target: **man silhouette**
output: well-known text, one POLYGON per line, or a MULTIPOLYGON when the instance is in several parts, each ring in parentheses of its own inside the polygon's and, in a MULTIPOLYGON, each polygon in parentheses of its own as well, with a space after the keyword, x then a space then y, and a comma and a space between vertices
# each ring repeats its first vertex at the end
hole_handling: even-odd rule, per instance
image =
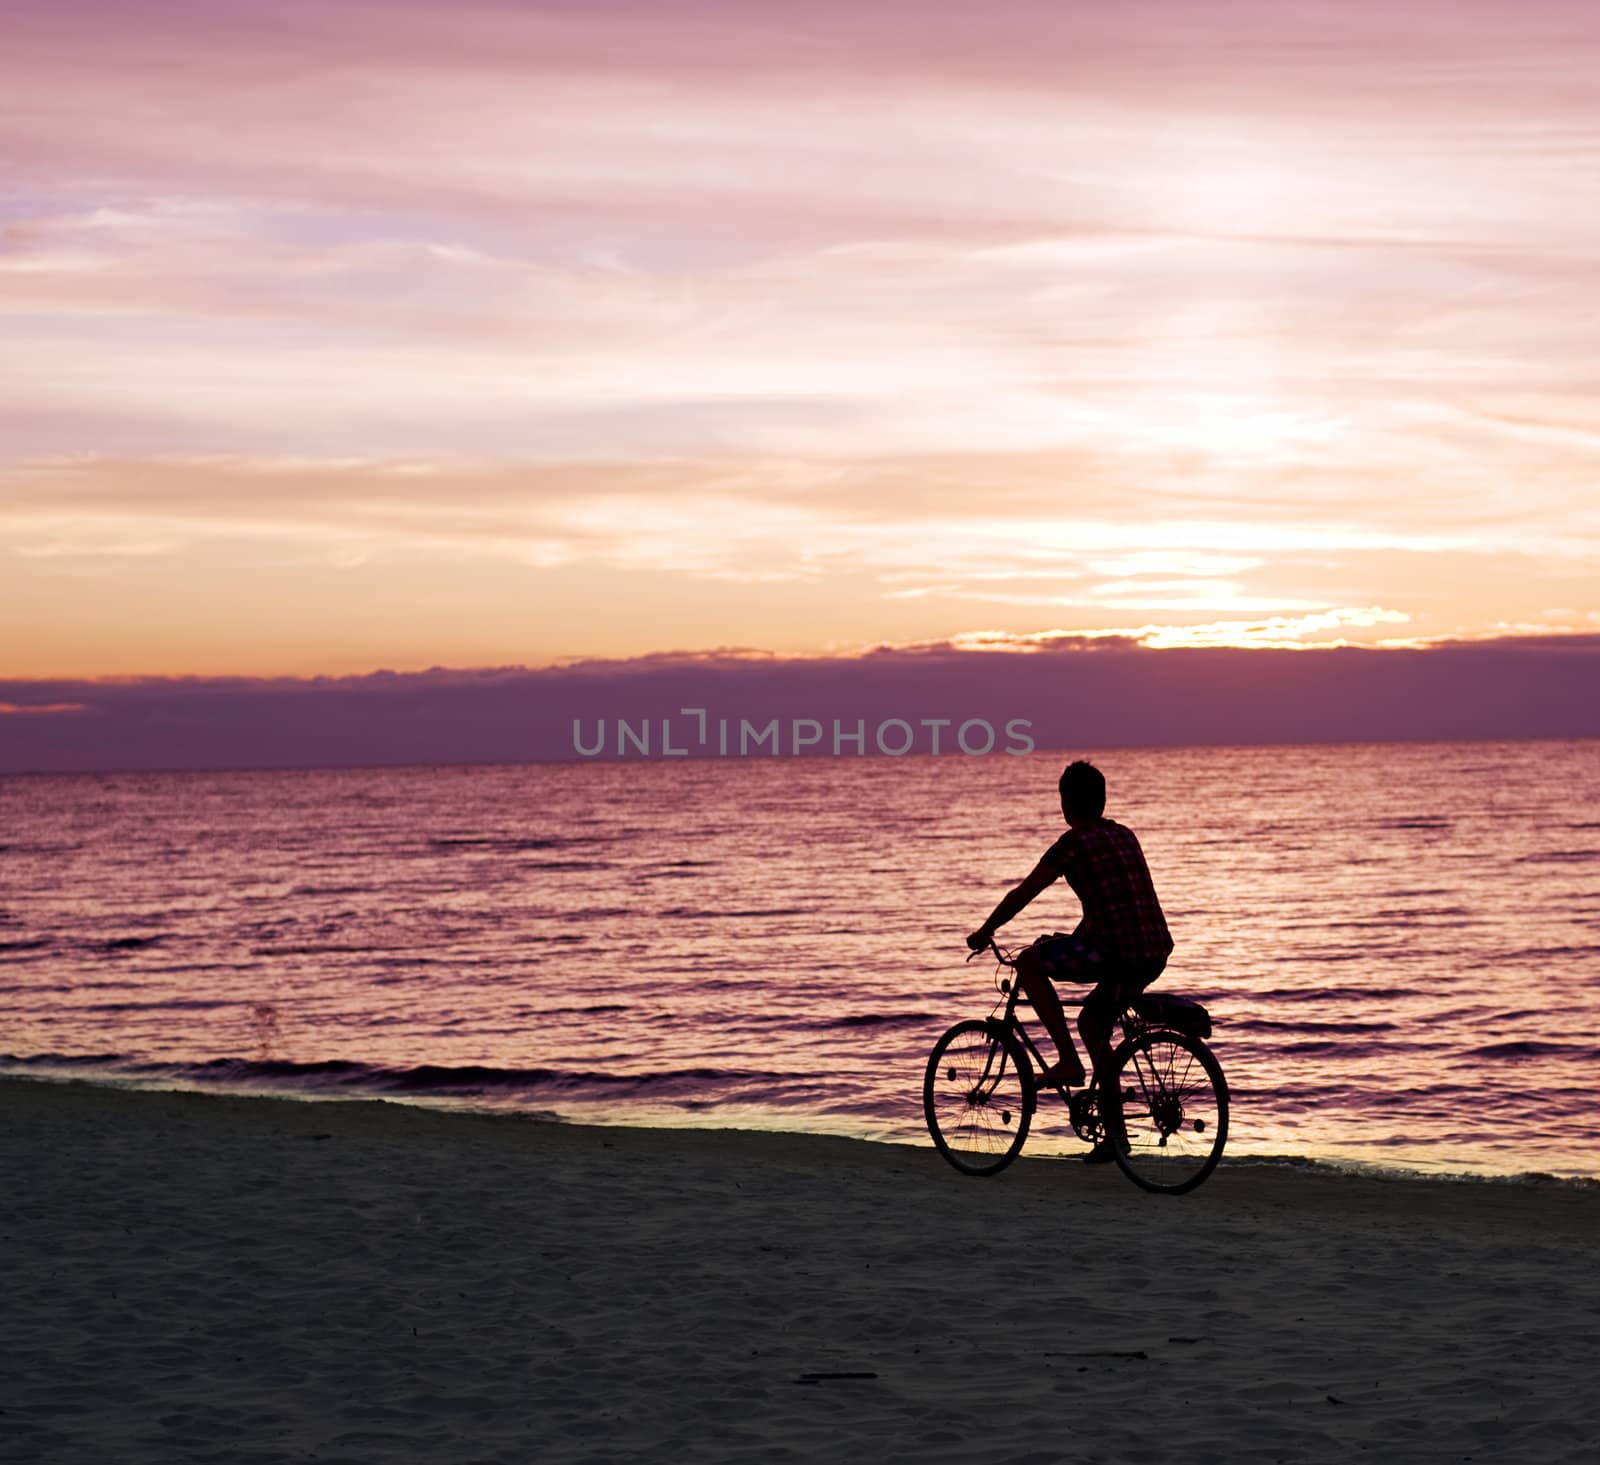
MULTIPOLYGON (((1059 782, 1062 813, 1069 829, 1042 856, 1033 871, 1001 900, 984 925, 966 938, 975 952, 989 943, 996 929, 1012 919, 1056 879, 1064 877, 1082 902, 1083 917, 1071 935, 1044 936, 1020 953, 1016 970, 1023 992, 1043 1022, 1059 1052, 1060 1060, 1037 1077, 1039 1085, 1083 1085, 1086 1076, 1051 978, 1096 983, 1082 1004, 1078 1025, 1096 1074, 1105 1071, 1113 1025, 1128 1003, 1162 972, 1173 945, 1140 845, 1132 830, 1104 816, 1105 782, 1100 771, 1084 760, 1067 766, 1059 782)), ((1110 1148, 1102 1142, 1086 1158, 1093 1162, 1111 1159, 1110 1148)))

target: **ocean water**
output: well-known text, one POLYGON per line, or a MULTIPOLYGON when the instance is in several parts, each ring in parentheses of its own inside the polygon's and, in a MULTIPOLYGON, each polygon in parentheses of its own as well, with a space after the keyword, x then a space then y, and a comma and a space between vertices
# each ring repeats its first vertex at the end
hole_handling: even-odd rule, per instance
MULTIPOLYGON (((993 961, 965 962, 964 937, 1062 829, 1055 791, 1061 754, 1006 755, 0 778, 0 1073, 508 1108, 591 1122, 769 1127, 928 1143, 919 1107, 923 1063, 942 1029, 995 1003, 993 961)), ((1110 782, 1108 812, 1139 833, 1177 945, 1159 988, 1204 1000, 1233 1096, 1228 1157, 1288 1156, 1446 1173, 1600 1175, 1600 743, 1591 741, 1090 751, 1110 782)), ((1073 926, 1078 903, 1060 883, 1002 933, 1002 942, 1073 926)), ((1034 1128, 1029 1154, 1078 1149, 1054 1104, 1034 1128)))

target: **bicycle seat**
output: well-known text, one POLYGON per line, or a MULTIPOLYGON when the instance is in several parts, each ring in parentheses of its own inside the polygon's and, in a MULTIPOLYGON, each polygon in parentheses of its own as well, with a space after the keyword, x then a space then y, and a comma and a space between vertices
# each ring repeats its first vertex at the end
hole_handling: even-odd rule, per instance
POLYGON ((1168 1028, 1199 1038, 1208 1038, 1212 1033, 1212 1024, 1207 1009, 1197 1001, 1176 995, 1146 992, 1136 997, 1131 1005, 1139 1017, 1149 1024, 1168 1028))

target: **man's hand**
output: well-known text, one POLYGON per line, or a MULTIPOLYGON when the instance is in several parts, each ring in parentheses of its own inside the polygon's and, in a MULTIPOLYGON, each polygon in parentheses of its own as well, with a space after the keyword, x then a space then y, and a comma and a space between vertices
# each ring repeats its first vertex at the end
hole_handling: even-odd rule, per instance
POLYGON ((992 939, 992 931, 985 926, 967 936, 966 943, 971 951, 977 952, 988 946, 992 939))

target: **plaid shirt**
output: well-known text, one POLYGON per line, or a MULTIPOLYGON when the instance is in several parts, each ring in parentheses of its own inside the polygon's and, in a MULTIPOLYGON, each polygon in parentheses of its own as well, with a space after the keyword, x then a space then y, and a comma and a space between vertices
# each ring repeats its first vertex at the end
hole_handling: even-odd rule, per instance
POLYGON ((1140 845, 1131 830, 1107 818, 1070 828, 1044 853, 1044 862, 1063 876, 1082 902, 1084 916, 1075 932, 1113 961, 1138 961, 1167 956, 1174 947, 1140 845))

